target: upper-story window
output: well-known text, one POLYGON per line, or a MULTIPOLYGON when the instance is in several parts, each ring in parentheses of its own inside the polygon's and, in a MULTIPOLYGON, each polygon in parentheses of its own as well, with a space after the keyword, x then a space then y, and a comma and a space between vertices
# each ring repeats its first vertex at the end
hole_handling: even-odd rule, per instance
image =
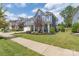
POLYGON ((46 15, 46 21, 49 22, 50 22, 52 18, 50 18, 52 17, 48 15, 47 17, 46 15))

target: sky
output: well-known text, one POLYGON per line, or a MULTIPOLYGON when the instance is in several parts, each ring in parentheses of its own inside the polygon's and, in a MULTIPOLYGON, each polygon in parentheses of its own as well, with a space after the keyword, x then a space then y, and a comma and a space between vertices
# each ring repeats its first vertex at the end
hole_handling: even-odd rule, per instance
POLYGON ((6 10, 5 15, 7 15, 7 19, 10 20, 15 20, 19 17, 22 17, 27 18, 28 17, 29 18, 34 16, 36 11, 39 9, 40 9, 44 12, 48 11, 53 13, 58 19, 58 23, 61 23, 63 20, 63 18, 60 14, 61 11, 65 9, 63 8, 65 8, 70 5, 74 7, 75 9, 78 5, 79 7, 79 4, 77 3, 58 3, 60 4, 56 3, 58 4, 54 3, 5 3, 3 4, 5 9, 7 9, 7 12, 6 10))

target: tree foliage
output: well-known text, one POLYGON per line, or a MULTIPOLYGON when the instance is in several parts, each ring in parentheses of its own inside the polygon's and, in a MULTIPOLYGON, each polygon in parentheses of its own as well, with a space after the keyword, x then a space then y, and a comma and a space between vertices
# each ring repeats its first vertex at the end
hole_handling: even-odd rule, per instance
POLYGON ((74 13, 75 8, 74 8, 71 6, 67 6, 60 14, 63 18, 64 16, 64 20, 66 27, 71 27, 72 23, 73 11, 74 13))
POLYGON ((0 28, 6 28, 4 27, 8 26, 8 22, 6 22, 6 21, 5 18, 6 20, 5 15, 6 17, 5 13, 6 9, 5 11, 3 7, 0 3, 0 28))
POLYGON ((72 27, 72 32, 75 33, 79 33, 79 23, 74 23, 72 27))

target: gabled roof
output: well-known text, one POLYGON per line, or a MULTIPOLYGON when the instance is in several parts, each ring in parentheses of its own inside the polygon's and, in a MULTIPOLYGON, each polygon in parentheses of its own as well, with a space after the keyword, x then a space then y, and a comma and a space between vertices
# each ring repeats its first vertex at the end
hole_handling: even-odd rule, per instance
POLYGON ((36 15, 40 13, 39 12, 43 15, 44 15, 44 12, 42 10, 38 9, 34 17, 38 16, 36 15))

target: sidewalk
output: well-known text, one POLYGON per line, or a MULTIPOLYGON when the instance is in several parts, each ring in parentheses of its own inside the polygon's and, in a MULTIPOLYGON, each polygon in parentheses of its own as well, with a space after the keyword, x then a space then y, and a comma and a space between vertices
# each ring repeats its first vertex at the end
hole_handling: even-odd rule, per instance
POLYGON ((41 43, 39 42, 33 41, 31 40, 18 37, 16 38, 11 39, 11 40, 20 44, 23 45, 23 46, 33 50, 34 51, 35 51, 43 55, 48 56, 79 56, 79 52, 74 51, 62 48, 50 45, 41 43))

